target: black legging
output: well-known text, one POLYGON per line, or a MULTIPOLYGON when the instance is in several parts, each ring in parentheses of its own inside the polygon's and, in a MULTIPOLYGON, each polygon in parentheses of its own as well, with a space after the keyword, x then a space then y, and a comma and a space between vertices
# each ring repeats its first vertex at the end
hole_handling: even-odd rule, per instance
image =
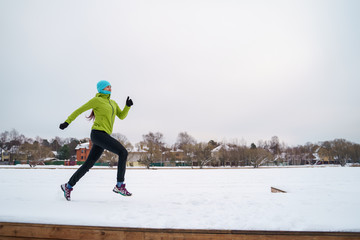
POLYGON ((119 156, 117 174, 117 182, 124 182, 124 178, 126 167, 126 162, 128 154, 127 150, 115 139, 105 132, 97 130, 91 130, 91 140, 93 144, 87 159, 81 167, 73 174, 68 183, 72 186, 75 186, 78 181, 89 171, 89 169, 93 167, 95 163, 100 157, 104 150, 104 148, 118 155, 119 156))

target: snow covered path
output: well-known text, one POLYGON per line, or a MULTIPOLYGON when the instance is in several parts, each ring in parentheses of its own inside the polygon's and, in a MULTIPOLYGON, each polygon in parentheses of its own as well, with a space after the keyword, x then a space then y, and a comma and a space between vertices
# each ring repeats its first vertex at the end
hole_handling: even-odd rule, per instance
POLYGON ((133 197, 123 197, 112 192, 116 176, 116 169, 93 169, 75 186, 71 202, 65 201, 59 184, 65 183, 76 169, 0 169, 0 221, 57 224, 86 225, 126 227, 206 229, 261 230, 318 231, 360 231, 360 168, 326 167, 322 168, 222 169, 206 170, 128 170, 126 176, 127 186, 133 197), (289 192, 285 194, 269 192, 272 185, 289 192))

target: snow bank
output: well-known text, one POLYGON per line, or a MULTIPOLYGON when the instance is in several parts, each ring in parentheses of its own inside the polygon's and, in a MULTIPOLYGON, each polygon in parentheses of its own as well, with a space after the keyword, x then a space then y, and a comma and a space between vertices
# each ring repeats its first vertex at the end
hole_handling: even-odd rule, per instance
POLYGON ((360 231, 360 168, 339 168, 226 169, 180 170, 128 170, 126 176, 128 190, 133 193, 133 197, 123 197, 112 192, 116 177, 116 169, 93 169, 75 186, 71 202, 65 201, 59 184, 65 183, 76 169, 0 169, 0 221, 57 224, 89 225, 126 227, 167 228, 258 230, 330 231, 360 231), (271 193, 270 186, 284 189, 287 193, 271 193))

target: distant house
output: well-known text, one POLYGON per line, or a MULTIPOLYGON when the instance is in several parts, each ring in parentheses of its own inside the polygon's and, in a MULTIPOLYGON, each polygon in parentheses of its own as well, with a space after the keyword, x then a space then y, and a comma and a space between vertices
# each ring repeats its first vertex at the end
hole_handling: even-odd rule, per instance
POLYGON ((9 152, 6 151, 0 148, 0 162, 9 162, 10 160, 10 156, 9 152))
POLYGON ((219 161, 221 157, 221 153, 222 149, 224 151, 229 151, 230 149, 230 147, 229 146, 225 144, 222 144, 212 150, 211 151, 211 156, 217 160, 218 161, 219 161))
POLYGON ((287 157, 287 154, 283 152, 283 153, 278 154, 274 157, 273 161, 267 164, 268 166, 271 165, 280 165, 282 166, 289 165, 289 161, 287 157))
POLYGON ((231 150, 231 148, 229 145, 225 144, 222 144, 211 150, 211 156, 215 161, 214 160, 215 165, 220 166, 220 165, 225 166, 231 166, 232 164, 230 160, 229 161, 229 156, 225 153, 231 150))
POLYGON ((57 156, 58 158, 58 152, 56 151, 52 151, 52 152, 56 158, 57 156))
MULTIPOLYGON (((184 151, 179 149, 175 150, 170 150, 169 148, 169 150, 162 152, 162 153, 159 159, 154 159, 150 166, 184 166, 188 163, 184 160, 184 151)), ((144 149, 132 150, 128 149, 128 151, 127 166, 136 167, 142 167, 146 165, 141 161, 144 160, 149 154, 145 147, 144 149)))
POLYGON ((172 154, 172 155, 176 161, 183 161, 183 160, 185 157, 184 151, 180 149, 172 150, 174 149, 170 150, 170 154, 172 154))
POLYGON ((128 150, 127 166, 130 167, 137 167, 144 166, 144 165, 140 163, 142 156, 146 155, 148 153, 144 150, 142 150, 136 151, 128 150))
POLYGON ((314 158, 312 164, 318 165, 319 164, 334 164, 338 163, 338 162, 334 160, 335 159, 331 157, 329 153, 326 149, 322 147, 318 147, 313 154, 314 158))
POLYGON ((85 161, 87 158, 90 152, 92 145, 92 143, 90 139, 89 142, 78 144, 75 149, 76 151, 76 160, 79 161, 85 161))
MULTIPOLYGON (((169 161, 169 159, 173 161, 175 161, 175 166, 188 166, 189 162, 189 161, 186 160, 186 156, 185 152, 181 149, 172 149, 167 153, 169 154, 163 153, 166 157, 165 159, 168 165, 174 164, 169 161)), ((194 165, 194 163, 191 164, 194 165)))

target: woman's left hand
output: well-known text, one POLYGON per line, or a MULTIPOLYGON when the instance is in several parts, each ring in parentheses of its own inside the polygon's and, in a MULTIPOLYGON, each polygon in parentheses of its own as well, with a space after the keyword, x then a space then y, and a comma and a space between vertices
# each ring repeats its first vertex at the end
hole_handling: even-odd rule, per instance
POLYGON ((128 96, 126 101, 126 105, 129 107, 131 107, 133 105, 133 101, 131 100, 129 96, 128 96))

